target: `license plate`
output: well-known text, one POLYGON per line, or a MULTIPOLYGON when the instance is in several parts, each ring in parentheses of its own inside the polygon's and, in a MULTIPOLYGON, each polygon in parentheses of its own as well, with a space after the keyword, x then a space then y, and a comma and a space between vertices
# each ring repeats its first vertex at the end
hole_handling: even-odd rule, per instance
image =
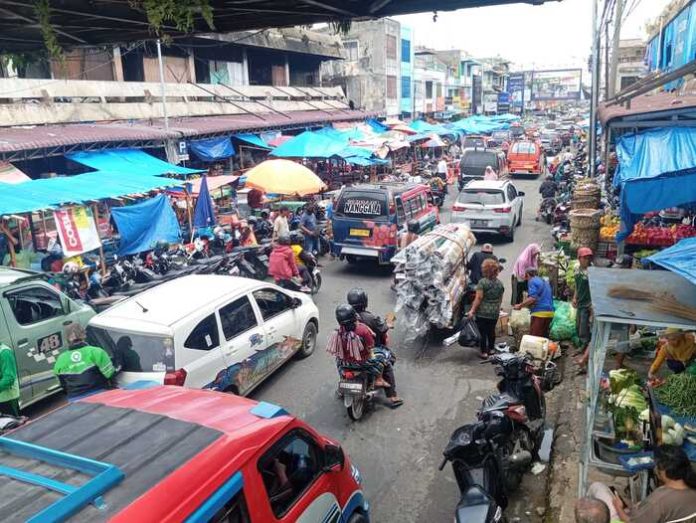
POLYGON ((484 227, 488 225, 488 222, 485 220, 471 220, 470 222, 472 227, 484 227))
POLYGON ((371 236, 370 235, 370 230, 368 229, 353 229, 351 228, 349 232, 350 236, 367 237, 371 236))
POLYGON ((339 383, 339 389, 344 390, 359 392, 363 390, 363 384, 359 382, 345 382, 343 381, 339 383))

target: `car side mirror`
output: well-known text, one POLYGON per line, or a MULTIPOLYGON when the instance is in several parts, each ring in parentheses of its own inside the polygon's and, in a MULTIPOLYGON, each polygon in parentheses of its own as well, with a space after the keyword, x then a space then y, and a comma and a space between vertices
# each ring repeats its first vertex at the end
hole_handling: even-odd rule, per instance
POLYGON ((503 257, 499 258, 498 257, 498 262, 502 264, 502 263, 506 263, 507 262, 506 258, 501 258, 503 257))
POLYGON ((525 192, 521 191, 518 191, 518 195, 519 197, 523 197, 525 196, 525 192))
POLYGON ((343 470, 345 463, 345 456, 341 447, 336 445, 325 445, 324 452, 324 470, 327 472, 332 471, 337 472, 343 470))
POLYGON ((291 306, 294 309, 298 308, 302 305, 302 301, 299 298, 295 297, 292 299, 291 306))

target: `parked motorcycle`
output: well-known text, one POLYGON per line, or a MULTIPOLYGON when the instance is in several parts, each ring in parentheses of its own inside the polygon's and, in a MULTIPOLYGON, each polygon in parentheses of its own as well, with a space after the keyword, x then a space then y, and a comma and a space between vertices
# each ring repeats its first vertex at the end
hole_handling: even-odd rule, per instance
MULTIPOLYGON (((344 405, 351 420, 356 421, 360 420, 378 393, 380 389, 374 387, 374 381, 371 375, 365 371, 339 368, 339 377, 338 392, 343 398, 344 405)), ((382 351, 393 366, 395 359, 391 351, 385 347, 380 347, 378 350, 382 351)))
POLYGON ((537 221, 541 220, 550 225, 553 223, 555 210, 557 205, 557 201, 555 197, 551 197, 547 198, 544 198, 540 204, 536 219, 537 221))

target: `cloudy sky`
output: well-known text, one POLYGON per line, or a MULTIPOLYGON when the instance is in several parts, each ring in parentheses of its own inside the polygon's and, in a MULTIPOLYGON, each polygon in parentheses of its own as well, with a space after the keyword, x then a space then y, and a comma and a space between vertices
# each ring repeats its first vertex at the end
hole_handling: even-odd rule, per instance
MULTIPOLYGON (((433 22, 433 12, 395 17, 402 23, 415 29, 416 44, 441 49, 463 49, 477 56, 494 56, 498 54, 525 68, 586 67, 591 45, 591 0, 564 0, 560 2, 549 2, 541 6, 517 5, 486 7, 438 13, 437 22, 433 22)), ((626 0, 626 6, 635 6, 623 25, 621 38, 637 38, 645 36, 643 29, 646 21, 658 15, 670 0, 626 0)))

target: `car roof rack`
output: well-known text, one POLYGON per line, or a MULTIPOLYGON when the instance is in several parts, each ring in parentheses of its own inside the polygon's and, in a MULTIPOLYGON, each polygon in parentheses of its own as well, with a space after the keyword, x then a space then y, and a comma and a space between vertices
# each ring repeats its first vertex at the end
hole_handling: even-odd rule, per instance
POLYGON ((58 481, 53 478, 24 470, 0 464, 0 474, 18 481, 45 488, 64 495, 61 499, 49 505, 27 520, 27 523, 56 523, 65 521, 88 505, 93 504, 100 509, 105 509, 106 505, 101 496, 122 481, 125 475, 117 466, 34 444, 0 436, 0 450, 13 455, 44 462, 56 466, 74 470, 93 477, 79 486, 58 481))

